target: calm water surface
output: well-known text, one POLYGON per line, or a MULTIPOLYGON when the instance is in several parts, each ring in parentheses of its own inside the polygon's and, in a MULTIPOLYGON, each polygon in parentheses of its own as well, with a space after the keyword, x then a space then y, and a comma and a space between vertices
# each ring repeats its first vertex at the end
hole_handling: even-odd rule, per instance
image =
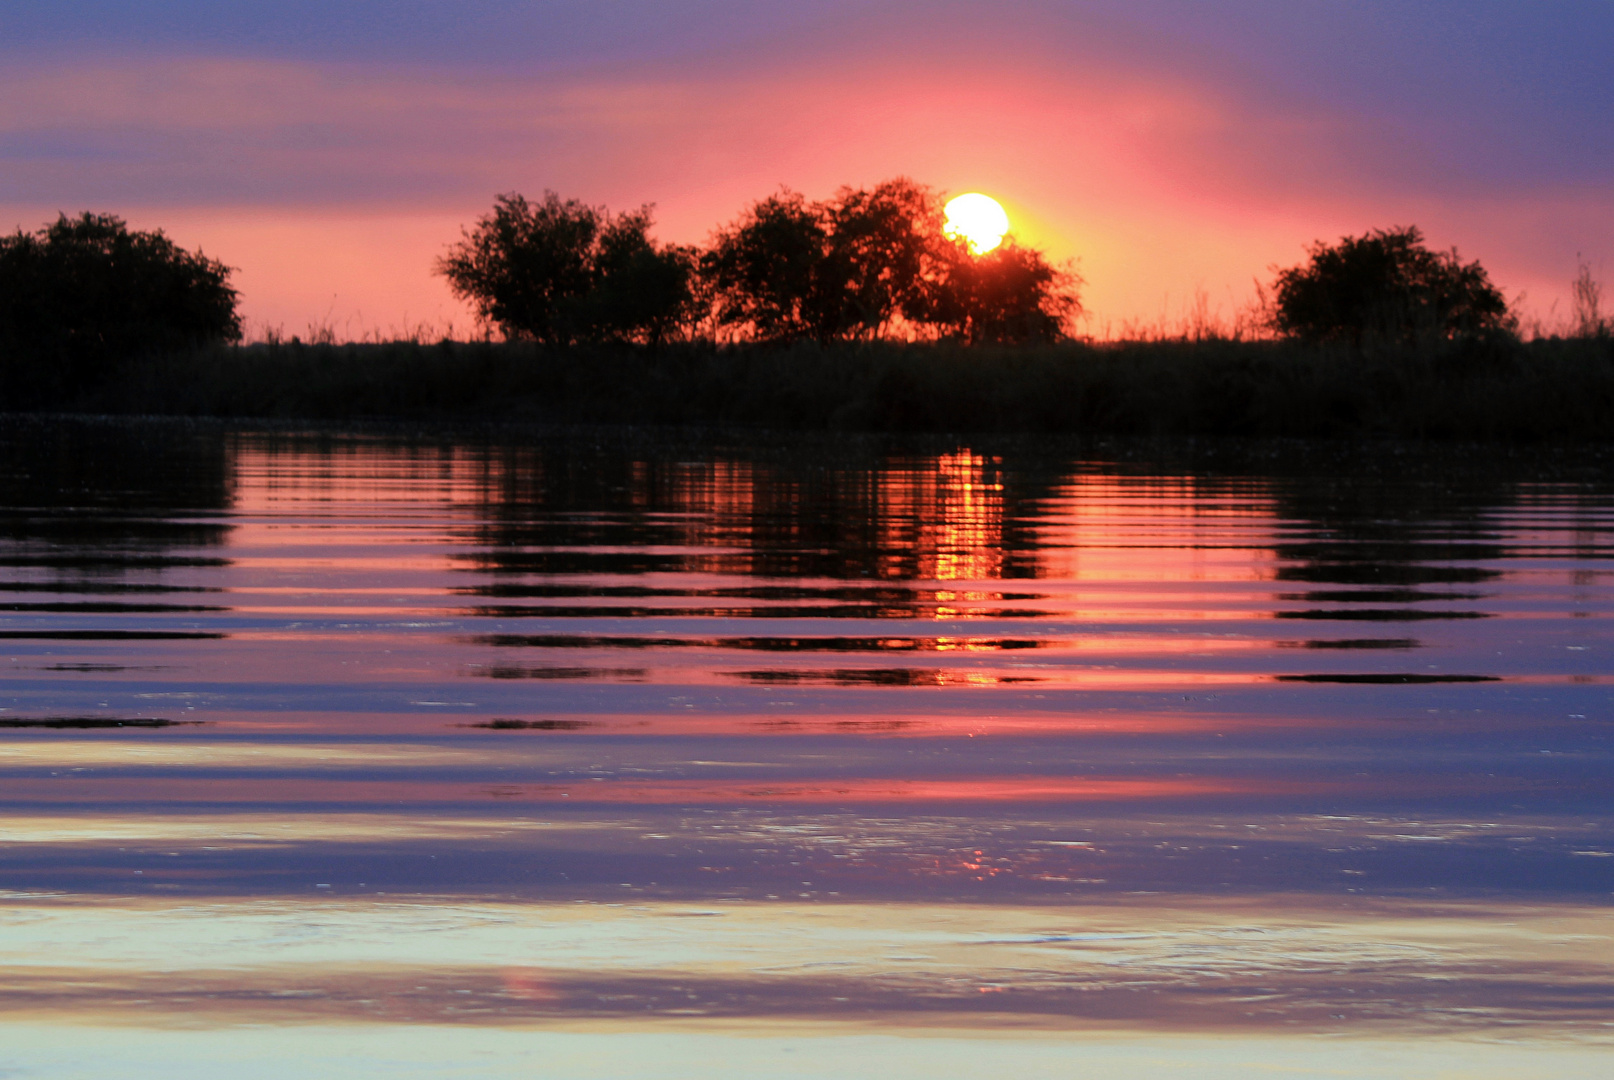
POLYGON ((264 432, 163 424, 6 421, 0 438, 0 1076, 786 1077, 1131 1076, 1604 1077, 1614 1028, 1614 788, 1610 784, 1614 459, 1596 452, 925 442, 562 432, 491 437, 264 432))

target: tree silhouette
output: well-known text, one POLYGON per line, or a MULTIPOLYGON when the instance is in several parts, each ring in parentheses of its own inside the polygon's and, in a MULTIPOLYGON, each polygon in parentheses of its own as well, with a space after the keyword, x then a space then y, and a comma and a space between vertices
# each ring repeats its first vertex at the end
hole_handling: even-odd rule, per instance
POLYGON ((913 323, 923 320, 929 307, 928 295, 944 237, 942 199, 928 188, 903 177, 881 183, 869 192, 844 186, 824 209, 830 225, 830 242, 823 265, 828 290, 835 298, 838 327, 842 336, 873 337, 887 333, 900 319, 913 323))
POLYGON ((507 337, 532 339, 548 344, 617 340, 657 344, 690 325, 695 315, 693 287, 697 256, 692 248, 656 244, 648 235, 652 220, 651 206, 619 215, 546 191, 542 202, 531 203, 516 192, 496 197, 494 209, 438 262, 437 271, 448 279, 455 295, 472 303, 481 318, 496 325, 507 337))
POLYGON ((719 231, 701 262, 702 273, 713 296, 715 321, 721 326, 749 328, 757 339, 769 341, 833 337, 833 323, 825 317, 823 263, 831 229, 823 207, 788 189, 755 203, 733 224, 719 231))
POLYGON ((582 336, 596 340, 633 340, 655 345, 690 330, 700 314, 694 291, 698 254, 692 246, 658 245, 647 236, 653 221, 649 206, 607 219, 594 251, 592 286, 576 307, 582 336))
POLYGON ((702 272, 713 299, 716 324, 767 342, 809 338, 824 343, 882 337, 951 336, 970 341, 1026 341, 1062 337, 1079 306, 1074 292, 1080 281, 1071 272, 1052 267, 1039 252, 1009 244, 976 257, 964 243, 944 236, 942 198, 928 187, 898 177, 867 190, 844 187, 830 200, 815 203, 788 189, 753 204, 732 224, 719 230, 702 261, 702 272))
POLYGON ((1424 247, 1422 232, 1415 227, 1376 230, 1359 237, 1344 237, 1334 246, 1319 241, 1309 248, 1309 263, 1277 272, 1272 326, 1282 334, 1312 340, 1340 340, 1359 345, 1370 338, 1406 342, 1424 338, 1470 338, 1515 331, 1516 323, 1505 300, 1478 262, 1463 263, 1455 250, 1435 253, 1424 247))
POLYGON ((56 222, 36 232, 0 237, 0 364, 8 389, 23 396, 58 393, 104 376, 115 363, 149 354, 241 338, 237 291, 228 284, 230 269, 219 262, 179 248, 160 231, 131 232, 123 220, 113 215, 84 213, 74 219, 60 214, 56 222))
POLYGON ((1024 343, 1059 340, 1069 334, 1071 321, 1082 311, 1076 294, 1081 283, 1074 271, 1051 265, 1042 253, 1007 240, 990 251, 976 256, 962 239, 950 241, 933 288, 928 320, 941 334, 970 342, 1024 343))

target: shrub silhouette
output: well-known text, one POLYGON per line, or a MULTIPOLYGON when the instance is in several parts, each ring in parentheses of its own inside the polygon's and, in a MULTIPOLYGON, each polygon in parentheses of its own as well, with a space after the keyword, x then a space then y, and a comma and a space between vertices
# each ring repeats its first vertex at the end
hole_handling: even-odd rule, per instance
POLYGON ((236 310, 238 294, 228 283, 230 269, 219 262, 179 248, 160 231, 131 232, 117 216, 85 213, 74 219, 61 214, 56 222, 36 232, 0 237, 0 369, 9 395, 26 399, 55 397, 78 390, 105 376, 112 366, 140 356, 241 339, 241 322, 236 310))
POLYGON ((1371 339, 1407 342, 1425 338, 1454 339, 1513 333, 1516 325, 1504 298, 1478 262, 1463 264, 1456 251, 1433 252, 1424 247, 1421 231, 1415 227, 1373 231, 1360 237, 1344 237, 1334 246, 1320 241, 1309 247, 1310 263, 1277 272, 1272 327, 1285 335, 1311 340, 1342 340, 1357 345, 1371 339))
POLYGON ((1067 335, 1070 320, 1079 310, 1076 276, 1049 265, 1040 252, 1010 244, 976 257, 964 243, 944 236, 942 198, 929 188, 899 177, 867 190, 844 187, 829 201, 813 202, 788 189, 753 204, 732 224, 719 230, 701 264, 717 325, 763 342, 811 339, 822 343, 895 337, 953 337, 973 342, 1054 340, 1067 335))
POLYGON ((697 314, 693 290, 696 256, 692 248, 657 244, 647 236, 652 222, 651 206, 618 215, 546 191, 543 201, 531 203, 516 192, 497 196, 494 209, 438 262, 437 271, 448 279, 454 294, 471 303, 481 317, 510 338, 527 338, 554 345, 615 340, 658 344, 688 328, 697 314))

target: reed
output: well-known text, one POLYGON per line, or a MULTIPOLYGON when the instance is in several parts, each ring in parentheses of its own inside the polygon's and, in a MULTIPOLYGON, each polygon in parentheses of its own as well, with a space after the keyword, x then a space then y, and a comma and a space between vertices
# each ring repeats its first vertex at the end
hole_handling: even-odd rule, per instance
POLYGON ((128 365, 104 383, 52 404, 57 411, 199 415, 246 418, 466 420, 763 427, 804 430, 999 432, 1538 440, 1607 440, 1614 436, 1614 339, 1597 336, 1355 347, 1212 337, 1035 346, 967 346, 954 343, 762 346, 758 345, 584 346, 545 348, 522 342, 255 343, 179 354, 128 365))

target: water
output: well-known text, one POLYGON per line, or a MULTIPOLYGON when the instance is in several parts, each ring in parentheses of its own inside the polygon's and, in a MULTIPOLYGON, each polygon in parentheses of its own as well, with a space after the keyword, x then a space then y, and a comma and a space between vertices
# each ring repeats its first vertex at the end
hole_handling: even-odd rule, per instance
POLYGON ((9 421, 0 427, 0 963, 0 1076, 741 1077, 1044 1075, 1604 1076, 1614 1015, 1610 639, 1614 460, 1596 451, 1113 445, 656 435, 630 432, 303 434, 167 424, 9 421))

